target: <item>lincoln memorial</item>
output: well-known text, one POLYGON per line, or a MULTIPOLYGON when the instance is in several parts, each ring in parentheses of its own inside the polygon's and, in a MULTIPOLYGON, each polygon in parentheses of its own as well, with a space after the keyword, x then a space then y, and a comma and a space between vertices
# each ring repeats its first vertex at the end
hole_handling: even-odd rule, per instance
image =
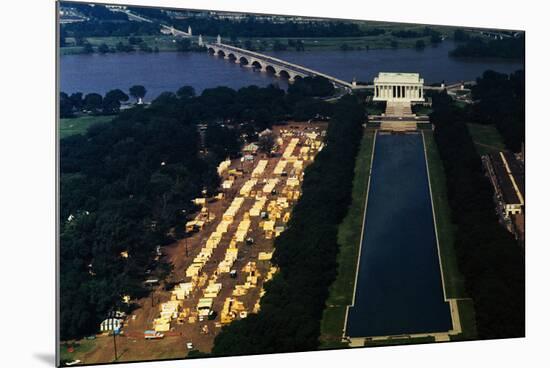
POLYGON ((424 81, 418 73, 396 73, 380 72, 377 77, 374 78, 374 101, 410 102, 424 102, 424 96, 423 87, 424 81))

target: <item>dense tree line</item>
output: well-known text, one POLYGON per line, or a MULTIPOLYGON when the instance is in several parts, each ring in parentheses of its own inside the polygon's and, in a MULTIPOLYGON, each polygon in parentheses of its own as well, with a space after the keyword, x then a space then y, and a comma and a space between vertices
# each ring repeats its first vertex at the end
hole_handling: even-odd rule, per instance
POLYGON ((356 37, 364 35, 364 31, 362 31, 358 24, 348 22, 336 21, 325 21, 321 22, 317 21, 297 22, 292 21, 281 23, 277 23, 250 17, 244 20, 236 21, 225 19, 218 19, 199 17, 191 17, 182 20, 176 19, 172 20, 173 25, 179 29, 186 29, 191 26, 194 34, 200 34, 210 36, 225 35, 229 35, 237 37, 356 37))
POLYGON ((125 13, 121 12, 113 12, 103 5, 97 4, 92 5, 83 3, 76 3, 72 2, 70 3, 61 3, 61 6, 67 6, 76 10, 83 15, 89 18, 100 20, 113 21, 128 21, 128 17, 125 13))
POLYGON ((453 50, 448 55, 455 57, 478 57, 495 58, 518 59, 523 59, 525 54, 525 38, 524 36, 499 39, 493 39, 485 42, 481 37, 471 37, 463 32, 461 33, 455 33, 455 40, 460 39, 465 41, 453 50))
POLYGON ((145 22, 119 21, 90 20, 90 21, 70 23, 61 25, 61 31, 60 35, 62 39, 69 37, 80 38, 80 39, 88 37, 126 37, 131 36, 154 35, 160 34, 160 25, 158 24, 145 22))
MULTIPOLYGON (((121 103, 129 101, 129 96, 120 89, 115 89, 107 92, 104 97, 97 93, 89 93, 84 95, 80 92, 76 92, 69 95, 64 92, 60 92, 60 118, 70 118, 75 116, 75 114, 89 113, 93 115, 109 115, 116 114, 120 111, 121 103)), ((129 94, 137 100, 143 98, 146 93, 145 87, 141 86, 132 86, 129 90, 129 94)))
POLYGON ((525 139, 525 75, 523 70, 519 70, 509 75, 499 73, 492 71, 486 71, 481 78, 477 78, 476 85, 472 87, 472 97, 476 103, 471 107, 471 120, 480 124, 494 124, 497 128, 502 136, 507 147, 514 152, 519 152, 525 139))
POLYGON ((189 38, 178 38, 176 41, 176 50, 180 52, 186 52, 190 51, 201 52, 207 52, 206 48, 198 45, 197 43, 193 43, 189 38))
POLYGON ((152 257, 155 246, 169 243, 173 239, 168 235, 171 226, 183 222, 182 210, 191 211, 190 199, 199 195, 204 185, 212 190, 218 185, 215 167, 198 157, 198 141, 195 127, 166 115, 157 114, 152 110, 139 107, 120 114, 113 123, 92 126, 85 136, 77 135, 63 139, 61 143, 61 291, 61 338, 66 339, 96 332, 99 323, 112 308, 122 308, 122 295, 144 296, 146 292, 141 283, 155 266, 152 257), (120 257, 123 251, 129 251, 129 258, 120 257))
POLYGON ((421 30, 398 30, 391 33, 394 37, 403 38, 413 38, 430 37, 432 43, 436 43, 441 42, 442 34, 432 28, 428 27, 425 27, 421 30))
POLYGON ((321 151, 313 164, 306 169, 303 185, 303 195, 294 208, 287 230, 276 239, 273 261, 280 269, 272 281, 265 285, 266 293, 262 299, 259 313, 225 326, 215 340, 213 355, 231 355, 299 351, 315 349, 319 346, 320 323, 329 287, 336 276, 337 228, 346 212, 350 201, 351 185, 354 173, 354 164, 361 136, 361 123, 364 117, 364 108, 355 96, 345 96, 336 104, 333 117, 329 125, 325 149, 321 151))
POLYGON ((454 106, 450 97, 443 93, 433 95, 433 112, 430 117, 435 126, 434 134, 439 153, 444 165, 449 203, 452 211, 452 220, 456 227, 455 236, 455 248, 461 271, 465 278, 467 291, 474 301, 478 334, 481 339, 515 337, 525 336, 525 283, 524 254, 510 233, 499 224, 495 211, 492 188, 488 178, 484 176, 480 159, 466 125, 463 111, 454 106))
POLYGON ((296 94, 309 97, 314 96, 324 97, 332 95, 334 92, 334 85, 327 79, 323 77, 315 76, 313 77, 299 78, 295 80, 295 82, 288 87, 288 92, 291 94, 296 94))
MULTIPOLYGON (((214 194, 220 184, 216 169, 219 162, 229 156, 238 156, 242 135, 254 138, 258 132, 276 122, 293 116, 303 100, 313 99, 295 92, 291 94, 273 86, 262 88, 251 86, 236 91, 225 87, 204 90, 200 96, 196 96, 192 87, 184 86, 175 93, 167 92, 160 95, 148 106, 138 105, 122 112, 110 123, 92 125, 85 135, 72 135, 60 141, 60 241, 61 339, 81 337, 97 331, 99 322, 113 309, 127 308, 122 302, 122 295, 129 295, 133 298, 145 296, 147 292, 141 283, 149 276, 162 277, 171 269, 167 263, 153 261, 156 246, 172 243, 185 222, 186 215, 194 211, 190 199, 200 196, 203 188, 214 194), (197 128, 198 123, 208 124, 204 142, 205 154, 200 154, 202 143, 197 128), (128 259, 121 256, 123 251, 128 251, 128 259)), ((102 100, 102 95, 90 95, 83 99, 81 94, 73 98, 85 105, 87 100, 102 100)), ((144 96, 144 87, 136 86, 129 91, 133 97, 144 96)), ((318 100, 319 106, 327 106, 326 102, 318 100)))

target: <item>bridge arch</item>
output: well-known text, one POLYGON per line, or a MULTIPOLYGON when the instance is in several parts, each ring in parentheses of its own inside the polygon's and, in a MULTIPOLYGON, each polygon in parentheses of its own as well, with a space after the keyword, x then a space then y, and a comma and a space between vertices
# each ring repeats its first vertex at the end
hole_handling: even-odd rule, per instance
POLYGON ((253 68, 261 70, 263 69, 263 65, 257 60, 252 60, 251 64, 250 64, 253 68))
POLYGON ((226 55, 226 58, 236 63, 240 62, 238 60, 238 59, 234 53, 230 53, 226 55))
POLYGON ((288 79, 289 80, 293 79, 292 75, 286 70, 285 69, 281 69, 278 73, 278 76, 284 79, 288 79))
POLYGON ((265 70, 266 72, 271 73, 275 75, 279 74, 278 73, 278 70, 273 66, 268 64, 267 66, 266 64, 265 70))
POLYGON ((226 55, 226 54, 223 50, 219 49, 218 50, 216 54, 217 55, 221 57, 225 57, 226 55))
POLYGON ((244 65, 249 66, 249 60, 244 56, 240 56, 240 58, 238 59, 241 65, 244 65))

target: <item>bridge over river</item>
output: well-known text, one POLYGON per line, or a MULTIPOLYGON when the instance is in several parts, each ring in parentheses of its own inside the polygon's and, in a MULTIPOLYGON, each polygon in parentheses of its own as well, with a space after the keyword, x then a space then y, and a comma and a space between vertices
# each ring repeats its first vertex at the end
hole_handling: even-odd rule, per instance
POLYGON ((241 64, 258 69, 272 72, 278 76, 287 78, 291 81, 300 78, 310 76, 320 76, 325 78, 332 82, 335 86, 349 90, 361 88, 365 88, 367 86, 357 86, 354 84, 312 69, 285 61, 271 56, 224 44, 220 42, 214 43, 206 43, 205 45, 209 52, 241 64))

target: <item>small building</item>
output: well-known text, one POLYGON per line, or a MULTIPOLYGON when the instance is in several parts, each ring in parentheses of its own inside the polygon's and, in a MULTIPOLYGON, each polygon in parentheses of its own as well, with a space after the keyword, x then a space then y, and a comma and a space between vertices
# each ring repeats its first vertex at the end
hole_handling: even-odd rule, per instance
POLYGON ((256 154, 259 148, 258 145, 254 144, 255 143, 250 143, 243 148, 243 152, 245 153, 256 154))
POLYGON ((374 78, 374 94, 373 101, 385 101, 408 102, 424 102, 424 94, 423 89, 424 81, 418 73, 396 73, 380 72, 377 77, 374 78))
POLYGON ((521 214, 524 206, 524 170, 522 164, 512 153, 506 152, 492 152, 484 158, 485 165, 495 191, 495 196, 497 201, 497 205, 502 211, 501 215, 507 220, 513 215, 521 214))
POLYGON ((198 303, 197 306, 197 310, 199 314, 199 316, 208 316, 212 307, 213 303, 213 299, 211 298, 200 298, 198 303))
POLYGON ((118 318, 108 318, 101 322, 100 327, 100 331, 103 332, 113 331, 117 331, 121 329, 123 324, 123 320, 118 318))

